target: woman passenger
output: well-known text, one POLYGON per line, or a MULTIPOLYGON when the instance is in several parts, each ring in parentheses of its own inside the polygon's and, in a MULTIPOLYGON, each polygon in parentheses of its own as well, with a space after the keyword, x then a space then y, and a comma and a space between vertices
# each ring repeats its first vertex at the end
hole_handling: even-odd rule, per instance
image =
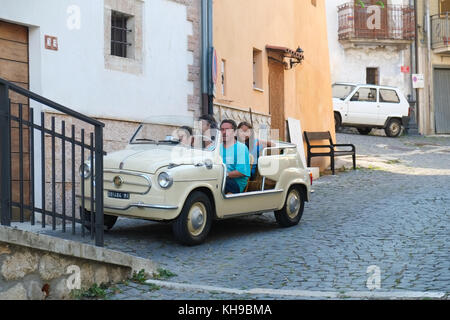
POLYGON ((255 175, 259 156, 261 155, 263 149, 267 147, 271 147, 272 143, 269 141, 264 141, 256 138, 254 130, 252 125, 247 122, 241 122, 238 126, 237 138, 240 142, 245 144, 249 149, 249 153, 253 156, 254 162, 251 169, 251 181, 255 175))

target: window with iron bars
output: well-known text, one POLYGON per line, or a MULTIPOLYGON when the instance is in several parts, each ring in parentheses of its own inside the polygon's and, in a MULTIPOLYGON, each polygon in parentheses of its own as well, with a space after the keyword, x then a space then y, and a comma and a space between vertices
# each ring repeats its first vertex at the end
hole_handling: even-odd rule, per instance
POLYGON ((132 44, 126 40, 131 36, 132 30, 127 28, 130 17, 122 13, 113 11, 111 18, 111 55, 127 58, 129 53, 128 47, 132 46, 132 44))

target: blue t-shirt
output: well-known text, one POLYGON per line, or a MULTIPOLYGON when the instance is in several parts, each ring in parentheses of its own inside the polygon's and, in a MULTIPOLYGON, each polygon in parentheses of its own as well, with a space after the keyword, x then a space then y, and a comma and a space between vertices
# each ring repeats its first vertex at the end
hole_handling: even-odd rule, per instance
POLYGON ((234 179, 239 186, 241 192, 243 192, 247 184, 248 179, 251 173, 250 164, 249 151, 245 144, 238 142, 232 146, 225 149, 222 143, 220 151, 224 163, 227 167, 227 171, 229 172, 237 170, 244 175, 243 177, 235 178, 234 179))

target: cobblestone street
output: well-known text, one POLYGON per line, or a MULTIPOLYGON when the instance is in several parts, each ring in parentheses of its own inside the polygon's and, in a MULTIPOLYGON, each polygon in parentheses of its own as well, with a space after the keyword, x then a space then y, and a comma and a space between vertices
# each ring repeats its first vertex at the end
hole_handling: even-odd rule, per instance
MULTIPOLYGON (((377 265, 381 274, 381 287, 376 293, 409 292, 450 292, 450 137, 436 137, 404 136, 394 139, 378 135, 363 136, 350 132, 337 134, 337 143, 352 143, 356 145, 358 170, 340 170, 336 176, 326 175, 314 182, 311 202, 307 203, 301 223, 296 227, 282 230, 278 227, 272 213, 256 216, 216 222, 206 243, 196 247, 184 247, 174 241, 170 225, 121 218, 113 229, 105 235, 106 247, 150 259, 176 275, 166 280, 170 282, 244 290, 256 288, 339 293, 369 291, 366 285, 369 277, 368 267, 377 265)), ((285 296, 270 292, 253 294, 177 288, 173 289, 155 285, 130 283, 118 285, 111 292, 110 299, 285 299, 285 296)), ((347 160, 339 160, 348 164, 347 160)))

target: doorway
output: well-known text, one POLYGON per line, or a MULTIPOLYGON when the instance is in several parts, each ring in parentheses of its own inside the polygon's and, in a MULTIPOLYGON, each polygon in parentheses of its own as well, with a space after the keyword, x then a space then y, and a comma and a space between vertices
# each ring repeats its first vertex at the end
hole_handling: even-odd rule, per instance
POLYGON ((366 68, 366 84, 377 85, 379 85, 379 69, 377 68, 366 68))
POLYGON ((434 90, 435 112, 435 125, 437 134, 450 134, 450 107, 449 103, 450 99, 450 69, 440 69, 436 68, 434 71, 434 90))
POLYGON ((284 90, 284 66, 282 63, 269 59, 269 110, 271 117, 271 129, 277 129, 279 133, 279 139, 285 142, 286 134, 285 105, 284 90))
MULTIPOLYGON (((25 89, 29 89, 29 43, 28 28, 23 26, 2 21, 0 21, 0 77, 17 85, 25 89)), ((18 203, 23 196, 25 206, 29 204, 30 194, 30 131, 28 127, 24 125, 20 133, 19 121, 11 121, 11 174, 12 180, 11 184, 12 199, 13 203, 18 203), (21 151, 23 161, 19 161, 21 151), (22 188, 20 182, 23 181, 22 188), (19 139, 22 135, 22 140, 19 139)), ((21 107, 22 120, 29 120, 29 100, 23 96, 17 94, 10 91, 9 97, 11 102, 11 115, 14 117, 19 117, 19 110, 21 107)), ((13 213, 12 221, 17 221, 18 213, 13 206, 12 215, 13 213)), ((26 213, 25 219, 29 220, 29 215, 26 213)))

